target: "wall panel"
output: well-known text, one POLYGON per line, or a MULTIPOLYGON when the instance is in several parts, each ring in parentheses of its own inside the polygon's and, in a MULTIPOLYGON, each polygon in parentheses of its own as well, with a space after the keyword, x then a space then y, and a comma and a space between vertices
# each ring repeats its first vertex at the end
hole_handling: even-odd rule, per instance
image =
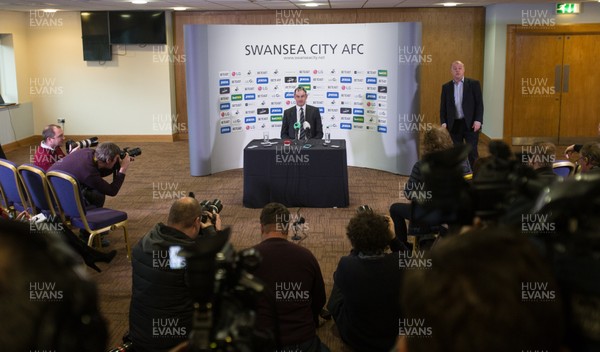
MULTIPOLYGON (((434 8, 373 9, 327 10, 292 10, 294 18, 299 19, 308 24, 361 23, 400 22, 422 22, 422 31, 423 55, 430 55, 431 61, 422 63, 420 77, 420 109, 424 122, 439 123, 439 104, 441 85, 451 79, 450 65, 455 59, 465 62, 466 76, 483 81, 483 66, 485 19, 485 8, 479 7, 450 9, 434 8)), ((175 12, 173 16, 174 34, 174 44, 178 54, 184 54, 183 26, 187 24, 278 24, 287 12, 272 11, 218 11, 196 12, 175 12)), ((185 64, 175 64, 176 98, 178 122, 187 124, 187 110, 185 74, 185 64)), ((187 140, 187 134, 181 133, 178 138, 187 140)))

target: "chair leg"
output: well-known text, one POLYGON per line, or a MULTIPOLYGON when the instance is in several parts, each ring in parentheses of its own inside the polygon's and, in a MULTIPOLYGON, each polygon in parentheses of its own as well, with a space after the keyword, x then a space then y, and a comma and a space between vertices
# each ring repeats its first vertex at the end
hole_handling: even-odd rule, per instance
POLYGON ((131 261, 131 248, 129 242, 127 229, 124 225, 123 228, 125 242, 127 254, 127 258, 131 261))
POLYGON ((413 245, 412 250, 413 254, 414 254, 418 251, 419 247, 418 249, 419 244, 418 237, 413 235, 407 235, 407 241, 413 245))

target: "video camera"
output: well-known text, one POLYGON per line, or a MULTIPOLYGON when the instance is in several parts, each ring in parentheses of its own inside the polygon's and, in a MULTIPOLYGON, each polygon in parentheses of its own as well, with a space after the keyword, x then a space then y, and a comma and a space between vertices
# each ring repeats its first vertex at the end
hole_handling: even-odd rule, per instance
POLYGON ((255 249, 251 248, 236 253, 229 241, 231 229, 227 228, 214 235, 199 236, 196 241, 196 245, 182 249, 178 254, 186 259, 186 280, 194 299, 194 316, 192 329, 189 335, 189 351, 262 351, 270 348, 274 341, 270 336, 257 333, 254 327, 256 317, 255 302, 257 298, 265 289, 263 283, 247 272, 259 267, 261 256, 255 249))
POLYGON ((437 212, 439 222, 458 225, 471 224, 475 215, 491 223, 510 227, 521 235, 528 235, 550 262, 561 289, 566 325, 566 344, 571 351, 600 351, 600 330, 597 323, 600 312, 600 269, 600 237, 597 232, 600 224, 600 175, 584 174, 561 181, 550 183, 538 177, 532 169, 524 165, 519 159, 511 158, 510 147, 500 142, 490 143, 491 158, 483 163, 475 174, 471 185, 465 182, 457 169, 468 150, 461 145, 450 150, 424 156, 421 170, 426 186, 434 194, 428 203, 419 204, 430 213, 437 212), (534 228, 543 230, 529 230, 529 224, 534 228))
POLYGON ((92 138, 82 140, 80 141, 67 140, 65 143, 66 149, 67 149, 67 153, 70 153, 74 149, 78 147, 81 149, 83 148, 87 148, 97 146, 99 142, 98 141, 98 137, 90 137, 92 138))
POLYGON ((125 158, 126 154, 127 154, 131 157, 135 157, 140 155, 143 153, 142 152, 141 148, 137 147, 133 148, 126 147, 121 150, 119 155, 121 159, 125 158))
POLYGON ((512 157, 511 149, 502 141, 492 141, 489 146, 491 155, 481 165, 471 182, 467 182, 464 177, 464 163, 470 148, 466 145, 459 145, 447 150, 428 154, 424 156, 421 165, 421 171, 427 190, 431 192, 432 196, 418 204, 424 211, 421 220, 427 222, 427 218, 434 218, 440 223, 446 223, 452 225, 471 225, 475 217, 508 225, 513 225, 521 221, 520 215, 533 207, 540 193, 548 184, 540 179, 531 168, 512 157))

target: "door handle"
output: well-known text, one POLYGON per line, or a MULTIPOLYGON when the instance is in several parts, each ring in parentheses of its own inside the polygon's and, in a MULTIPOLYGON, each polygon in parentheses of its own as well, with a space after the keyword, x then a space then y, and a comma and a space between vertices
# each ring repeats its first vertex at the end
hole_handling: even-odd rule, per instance
POLYGON ((555 68, 555 80, 554 82, 555 94, 561 92, 561 85, 560 81, 561 77, 561 73, 562 69, 561 65, 556 65, 555 68))
POLYGON ((564 93, 568 93, 569 86, 570 66, 571 65, 564 65, 563 76, 562 92, 564 93))

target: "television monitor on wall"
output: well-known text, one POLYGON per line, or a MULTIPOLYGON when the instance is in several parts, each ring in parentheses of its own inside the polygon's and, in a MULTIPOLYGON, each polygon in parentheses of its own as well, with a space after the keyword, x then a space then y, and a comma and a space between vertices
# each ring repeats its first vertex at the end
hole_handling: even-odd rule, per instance
POLYGON ((109 17, 107 11, 86 11, 81 13, 82 36, 84 59, 86 61, 108 61, 112 60, 112 48, 110 44, 109 31, 109 17))
POLYGON ((109 11, 110 44, 166 44, 166 32, 165 11, 109 11))

